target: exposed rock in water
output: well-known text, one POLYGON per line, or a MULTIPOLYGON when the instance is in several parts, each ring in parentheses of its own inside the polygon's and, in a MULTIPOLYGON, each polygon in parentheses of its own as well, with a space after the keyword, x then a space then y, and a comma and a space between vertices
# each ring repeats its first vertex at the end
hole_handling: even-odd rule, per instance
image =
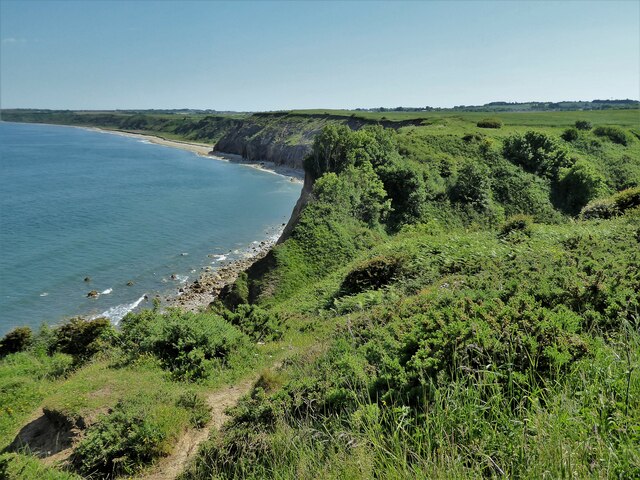
POLYGON ((84 282, 90 282, 91 280, 91 278, 87 276, 87 277, 84 278, 84 282))
POLYGON ((99 292, 96 290, 91 290, 91 291, 87 293, 87 297, 92 298, 97 298, 99 296, 99 292))
POLYGON ((128 286, 133 286, 134 284, 134 282, 133 281, 129 281, 125 284, 128 286))

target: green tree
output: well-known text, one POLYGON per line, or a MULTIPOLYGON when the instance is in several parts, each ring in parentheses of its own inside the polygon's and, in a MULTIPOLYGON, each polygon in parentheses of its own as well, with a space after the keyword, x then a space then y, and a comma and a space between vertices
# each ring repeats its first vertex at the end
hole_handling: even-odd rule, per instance
POLYGON ((604 178, 595 169, 591 164, 583 161, 577 161, 572 167, 564 169, 560 172, 560 176, 558 184, 556 188, 556 195, 558 195, 558 202, 563 208, 567 212, 574 215, 578 214, 582 208, 592 200, 606 192, 606 184, 604 178))
POLYGON ((503 146, 503 153, 504 157, 528 171, 552 179, 556 179, 560 169, 570 166, 571 162, 566 152, 552 137, 540 132, 528 131, 524 135, 516 134, 506 139, 503 146))

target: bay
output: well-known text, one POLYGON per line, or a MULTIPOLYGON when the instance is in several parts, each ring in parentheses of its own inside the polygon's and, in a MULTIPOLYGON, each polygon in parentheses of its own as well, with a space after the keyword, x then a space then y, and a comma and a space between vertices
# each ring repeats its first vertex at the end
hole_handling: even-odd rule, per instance
POLYGON ((242 165, 199 156, 191 152, 148 143, 139 139, 70 127, 0 122, 0 335, 21 324, 35 328, 42 323, 54 324, 74 315, 107 315, 116 323, 130 308, 149 306, 143 297, 175 291, 181 283, 194 280, 204 266, 212 267, 246 254, 254 244, 277 232, 287 220, 300 193, 301 185, 285 177, 242 165), (96 299, 86 298, 91 289, 103 293, 96 299))

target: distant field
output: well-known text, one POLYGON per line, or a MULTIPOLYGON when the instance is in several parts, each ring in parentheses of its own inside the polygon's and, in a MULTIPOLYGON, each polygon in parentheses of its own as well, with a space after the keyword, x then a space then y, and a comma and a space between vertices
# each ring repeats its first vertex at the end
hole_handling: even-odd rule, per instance
POLYGON ((453 111, 437 112, 369 112, 346 110, 316 109, 318 110, 293 110, 288 113, 295 115, 328 115, 342 117, 352 117, 373 120, 403 121, 418 119, 432 120, 442 118, 454 118, 464 121, 475 122, 486 117, 497 118, 503 121, 505 125, 524 126, 553 126, 564 127, 573 125, 578 118, 588 120, 595 124, 629 126, 640 126, 640 109, 602 110, 535 112, 457 112, 453 111))

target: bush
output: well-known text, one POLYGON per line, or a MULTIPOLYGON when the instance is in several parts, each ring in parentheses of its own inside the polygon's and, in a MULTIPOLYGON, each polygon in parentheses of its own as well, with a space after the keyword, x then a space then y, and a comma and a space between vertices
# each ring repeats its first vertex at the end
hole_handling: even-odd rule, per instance
POLYGON ((629 143, 629 138, 625 132, 621 129, 617 127, 601 127, 594 128, 593 133, 598 136, 606 138, 615 143, 625 146, 629 143))
POLYGON ((568 142, 572 142, 578 139, 579 138, 579 134, 577 129, 573 128, 569 128, 564 131, 561 135, 562 139, 568 142))
POLYGON ((605 219, 614 217, 623 214, 627 211, 634 208, 640 207, 640 187, 636 187, 627 189, 617 193, 612 196, 607 198, 594 200, 585 206, 580 213, 582 219, 605 219))
POLYGON ((12 353, 20 352, 28 348, 33 343, 33 337, 32 330, 28 327, 18 327, 6 334, 0 342, 0 358, 12 353))
POLYGON ((514 163, 521 166, 526 170, 546 177, 552 179, 556 179, 559 171, 562 168, 570 166, 571 162, 567 155, 566 151, 562 148, 549 136, 543 133, 533 131, 529 131, 522 135, 516 134, 506 139, 503 146, 503 154, 505 158, 514 163))
POLYGON ((525 215, 515 215, 508 218, 502 226, 500 230, 500 236, 505 237, 514 232, 519 232, 528 236, 530 236, 532 232, 532 227, 533 221, 532 217, 525 215))
POLYGON ((281 323, 277 315, 261 308, 255 305, 244 304, 238 306, 234 312, 225 314, 225 318, 233 325, 238 327, 244 333, 256 341, 271 340, 276 340, 281 338, 283 333, 281 323))
POLYGON ((454 183, 449 190, 449 196, 452 201, 464 204, 469 205, 479 212, 485 212, 489 210, 491 202, 491 193, 489 173, 487 167, 482 164, 470 161, 466 161, 460 169, 454 183))
POLYGON ((92 320, 87 320, 80 318, 74 318, 54 330, 54 338, 52 343, 49 348, 50 352, 57 351, 74 356, 78 360, 86 359, 103 350, 109 345, 110 337, 116 332, 108 319, 104 318, 100 318, 92 320))
POLYGON ((229 356, 233 352, 244 350, 246 346, 246 339, 240 331, 220 317, 212 314, 193 314, 183 313, 172 315, 165 319, 157 336, 151 339, 151 350, 173 374, 177 379, 194 381, 206 378, 212 373, 215 367, 225 365, 229 356))
POLYGON ((482 128, 486 128, 497 129, 501 128, 503 124, 501 120, 494 118, 486 118, 477 122, 477 127, 482 128))
POLYGON ((229 309, 234 310, 239 305, 249 302, 249 295, 248 276, 246 272, 241 272, 234 283, 225 285, 220 292, 218 297, 223 304, 229 309))
POLYGON ((84 475, 94 477, 97 473, 101 477, 133 474, 156 459, 171 452, 177 433, 176 426, 186 419, 187 412, 142 398, 136 398, 119 402, 110 413, 88 428, 83 438, 75 449, 72 460, 77 469, 84 475))
POLYGON ((579 161, 570 168, 562 170, 555 192, 557 199, 557 203, 567 212, 571 214, 578 214, 583 207, 590 201, 603 194, 606 190, 606 184, 603 177, 597 172, 591 164, 581 161, 579 161))
POLYGON ((576 129, 581 130, 589 130, 592 128, 592 124, 588 121, 584 120, 577 120, 574 125, 576 129))

